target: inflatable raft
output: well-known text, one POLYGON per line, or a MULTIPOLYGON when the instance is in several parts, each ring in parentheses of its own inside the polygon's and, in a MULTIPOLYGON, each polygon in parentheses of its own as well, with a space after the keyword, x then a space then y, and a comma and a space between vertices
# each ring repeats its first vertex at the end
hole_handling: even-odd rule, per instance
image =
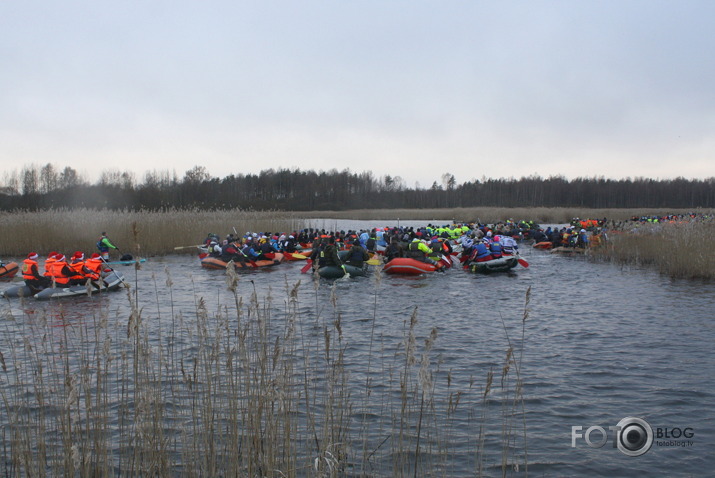
POLYGON ((1 266, 0 267, 0 280, 8 280, 14 278, 20 268, 16 262, 10 262, 1 266))
POLYGON ((383 272, 390 274, 415 275, 434 272, 442 268, 432 264, 409 258, 395 258, 384 265, 383 272))
POLYGON ((550 249, 553 247, 553 243, 549 241, 545 241, 533 244, 533 247, 537 249, 550 249))
POLYGON ((344 264, 345 270, 341 267, 335 266, 328 266, 322 267, 318 269, 318 273, 321 277, 326 278, 333 279, 340 278, 344 276, 346 271, 350 277, 366 276, 367 272, 367 263, 361 268, 355 266, 344 264))
POLYGON ((480 273, 507 272, 518 265, 518 258, 514 256, 505 256, 503 257, 483 262, 474 262, 469 265, 469 269, 471 272, 480 273))
MULTIPOLYGON (((284 257, 282 253, 275 253, 274 258, 272 259, 266 259, 250 262, 246 260, 245 264, 240 262, 233 262, 235 269, 250 269, 274 266, 281 263, 284 257)), ((226 269, 228 263, 221 260, 221 259, 214 257, 208 256, 201 259, 201 267, 209 269, 226 269)))
POLYGON ((6 290, 1 294, 6 298, 27 297, 33 296, 39 300, 48 300, 54 298, 72 297, 81 296, 90 296, 94 294, 117 290, 124 281, 122 274, 115 271, 112 271, 103 276, 103 281, 98 283, 92 283, 92 286, 80 285, 65 287, 50 287, 42 289, 35 289, 24 285, 12 287, 6 290))

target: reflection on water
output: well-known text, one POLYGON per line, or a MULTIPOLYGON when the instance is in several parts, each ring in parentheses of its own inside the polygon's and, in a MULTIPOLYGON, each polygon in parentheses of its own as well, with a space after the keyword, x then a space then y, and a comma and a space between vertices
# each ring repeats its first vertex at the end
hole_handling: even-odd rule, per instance
MULTIPOLYGON (((299 279, 299 326, 311 344, 322 340, 324 326, 338 320, 327 304, 336 300, 351 390, 364 412, 359 422, 381 424, 381 415, 394 419, 397 400, 383 395, 379 403, 363 396, 366 380, 371 381, 376 399, 395 377, 374 372, 406 358, 399 353, 413 312, 418 320, 413 330, 421 349, 433 329, 438 333, 430 353, 434 365, 435 395, 448 399, 451 391, 482 387, 490 370, 500 370, 509 344, 519 345, 526 290, 531 286, 531 303, 525 330, 522 370, 524 386, 529 472, 538 476, 588 476, 619 475, 625 469, 648 476, 668 472, 697 475, 715 465, 715 460, 706 449, 713 432, 712 404, 715 390, 715 362, 713 358, 715 289, 707 284, 669 280, 644 270, 589 263, 582 257, 561 257, 540 251, 524 250, 530 268, 517 268, 512 274, 474 275, 459 269, 416 277, 382 276, 378 285, 372 276, 335 282, 320 281, 316 291, 312 276, 299 273, 302 263, 287 263, 266 271, 240 273, 238 292, 247 304, 255 291, 261 301, 271 294, 273 301, 267 306, 274 320, 279 320, 289 306, 288 293, 299 279), (692 427, 695 432, 693 447, 668 448, 656 445, 644 455, 633 459, 608 446, 593 449, 583 442, 571 447, 571 427, 612 426, 626 416, 643 417, 654 427, 692 427), (365 364, 371 361, 372 372, 365 373, 365 364)), ((236 309, 234 299, 226 289, 224 272, 200 269, 198 259, 180 256, 150 259, 140 270, 126 269, 128 283, 139 285, 138 306, 144 310, 151 343, 166 343, 174 333, 173 352, 188 351, 201 332, 185 325, 195 323, 198 305, 213 315, 236 309)), ((120 317, 113 341, 125 340, 131 310, 125 291, 98 297, 45 302, 10 301, 4 314, 3 340, 5 357, 9 342, 40 329, 32 324, 43 320, 60 329, 48 342, 60 343, 62 334, 90 334, 103 316, 120 317)), ((425 459, 446 460, 442 472, 456 477, 474 473, 475 427, 480 411, 477 407, 442 416, 448 426, 442 433, 451 434, 464 444, 440 453, 438 437, 425 438, 425 459)), ((502 424, 497 402, 485 437, 498 441, 502 424)), ((484 466, 487 475, 499 474, 500 450, 493 447, 484 466)), ((362 227, 342 224, 341 229, 362 227)), ((376 455, 385 456, 381 447, 376 455)))

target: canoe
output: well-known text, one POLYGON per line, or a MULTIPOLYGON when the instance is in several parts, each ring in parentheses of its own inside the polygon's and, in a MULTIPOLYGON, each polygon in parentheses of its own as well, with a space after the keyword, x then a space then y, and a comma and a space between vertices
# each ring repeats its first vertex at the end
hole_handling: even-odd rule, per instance
POLYGON ((477 262, 470 264, 469 269, 471 272, 480 273, 507 272, 518 265, 518 258, 514 256, 505 256, 503 257, 483 262, 477 262))
POLYGON ((322 267, 318 269, 318 273, 321 277, 326 278, 333 279, 340 278, 344 276, 346 271, 350 277, 366 276, 367 272, 367 266, 366 264, 361 268, 355 266, 344 264, 345 270, 341 267, 335 266, 328 266, 322 267))
POLYGON ((385 273, 392 274, 415 275, 426 273, 434 272, 439 269, 437 266, 410 258, 395 258, 384 265, 383 270, 385 273))
MULTIPOLYGON (((235 269, 250 269, 273 266, 281 263, 284 257, 282 253, 275 253, 275 258, 271 260, 267 259, 250 262, 247 259, 245 265, 239 262, 233 262, 235 269)), ((218 258, 209 256, 201 259, 201 267, 209 269, 226 269, 228 263, 218 258)))
POLYGON ((0 280, 8 280, 13 278, 17 274, 19 267, 16 262, 10 262, 0 267, 0 280))
POLYGON ((542 241, 544 242, 535 243, 533 246, 534 248, 541 249, 550 249, 553 247, 553 243, 549 241, 542 241))

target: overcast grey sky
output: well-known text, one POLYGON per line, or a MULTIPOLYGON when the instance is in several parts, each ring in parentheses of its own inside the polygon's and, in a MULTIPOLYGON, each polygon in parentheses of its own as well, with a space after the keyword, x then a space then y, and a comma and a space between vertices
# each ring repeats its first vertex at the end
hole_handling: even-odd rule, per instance
POLYGON ((71 166, 94 180, 103 169, 132 170, 140 180, 146 170, 175 170, 180 177, 194 165, 204 165, 213 176, 257 172, 266 168, 349 169, 402 176, 408 186, 427 186, 449 171, 461 182, 474 178, 542 175, 673 178, 715 177, 715 35, 712 28, 715 5, 712 1, 336 1, 61 1, 0 1, 0 171, 19 169, 26 164, 71 166))

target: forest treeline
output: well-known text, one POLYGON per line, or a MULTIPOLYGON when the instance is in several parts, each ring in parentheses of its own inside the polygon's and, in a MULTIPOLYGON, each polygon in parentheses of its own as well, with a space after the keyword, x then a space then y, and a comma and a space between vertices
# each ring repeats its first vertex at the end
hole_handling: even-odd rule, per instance
POLYGON ((475 179, 458 184, 453 174, 444 173, 429 187, 407 187, 401 177, 388 175, 377 177, 371 172, 353 172, 348 169, 323 171, 292 169, 268 169, 256 174, 232 174, 223 178, 211 177, 203 166, 195 166, 180 177, 173 171, 147 171, 140 180, 132 171, 105 170, 95 183, 90 183, 71 167, 60 169, 51 164, 25 166, 20 171, 5 172, 3 186, 0 190, 0 208, 4 210, 27 209, 77 208, 147 210, 174 208, 244 209, 309 211, 314 210, 340 210, 374 208, 533 207, 632 208, 682 208, 715 207, 715 178, 699 179, 680 178, 661 180, 642 178, 609 179, 602 177, 581 177, 569 180, 562 176, 541 177, 536 175, 521 178, 475 179))

